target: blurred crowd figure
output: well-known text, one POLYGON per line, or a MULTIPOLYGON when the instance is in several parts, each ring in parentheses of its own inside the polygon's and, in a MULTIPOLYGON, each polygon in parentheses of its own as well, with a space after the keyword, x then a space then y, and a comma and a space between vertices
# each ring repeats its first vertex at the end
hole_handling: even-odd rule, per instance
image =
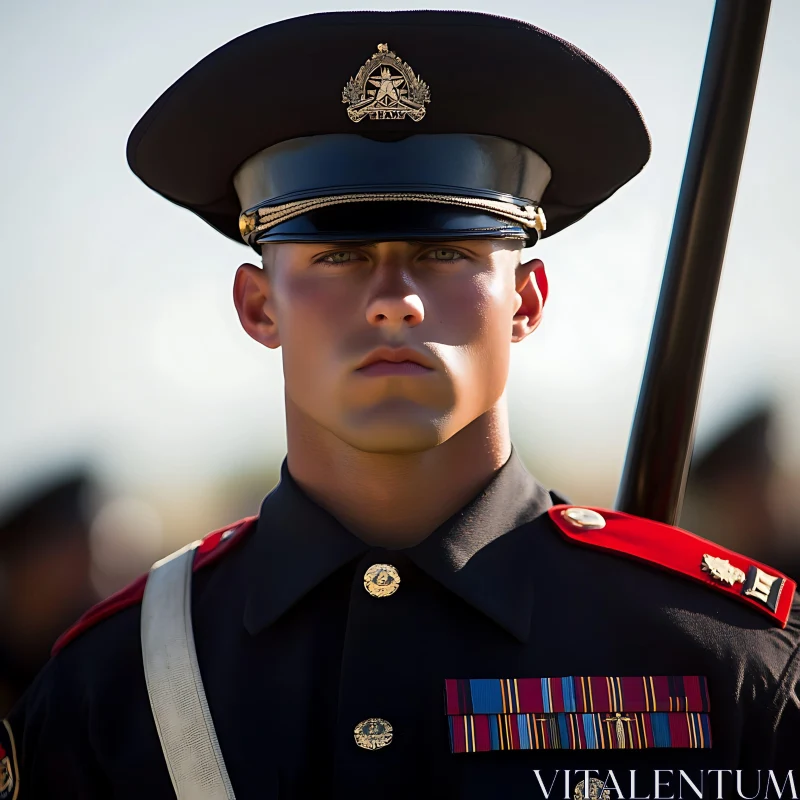
POLYGON ((0 686, 0 716, 4 716, 49 657, 50 649, 56 638, 99 598, 92 587, 91 568, 90 528, 96 500, 96 489, 92 477, 84 469, 73 469, 55 476, 31 489, 0 516, 0 686))
POLYGON ((800 527, 797 523, 797 509, 792 507, 797 492, 790 491, 795 479, 782 473, 775 452, 776 411, 771 404, 765 403, 753 407, 736 419, 692 460, 681 526, 738 552, 745 554, 782 572, 800 582, 800 527))
POLYGON ((176 486, 141 488, 133 493, 109 491, 95 471, 84 465, 60 470, 41 468, 39 477, 0 510, 0 718, 4 716, 48 659, 53 642, 88 608, 145 573, 156 560, 225 523, 257 513, 262 498, 277 479, 271 471, 256 467, 232 476, 218 476, 208 485, 195 485, 187 493, 176 486))

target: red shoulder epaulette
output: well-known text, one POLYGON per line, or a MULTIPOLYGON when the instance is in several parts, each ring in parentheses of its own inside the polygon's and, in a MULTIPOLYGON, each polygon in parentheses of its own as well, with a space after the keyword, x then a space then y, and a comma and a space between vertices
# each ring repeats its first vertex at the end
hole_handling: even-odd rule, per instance
MULTIPOLYGON (((141 602, 143 597, 148 574, 144 574, 126 587, 105 599, 85 612, 75 624, 61 635, 52 648, 52 655, 56 654, 72 641, 94 625, 126 608, 141 602)), ((253 527, 256 517, 248 517, 233 524, 212 532, 203 538, 196 551, 193 566, 194 572, 217 560, 237 543, 243 540, 253 527)))
POLYGON ((616 511, 556 504, 548 513, 564 536, 573 543, 615 553, 677 573, 722 592, 761 611, 785 628, 791 609, 796 583, 788 577, 765 565, 679 528, 616 511))

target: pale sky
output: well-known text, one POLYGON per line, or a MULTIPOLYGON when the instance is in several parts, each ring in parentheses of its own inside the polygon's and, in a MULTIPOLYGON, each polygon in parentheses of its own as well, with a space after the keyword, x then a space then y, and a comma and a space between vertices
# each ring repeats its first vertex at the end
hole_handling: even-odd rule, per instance
MULTIPOLYGON (((16 3, 0 2, 0 238, 3 244, 0 339, 0 500, 45 465, 81 455, 95 458, 111 479, 121 483, 189 482, 284 453, 280 354, 256 346, 239 328, 230 297, 234 269, 251 254, 145 188, 127 169, 124 146, 132 126, 166 87, 211 50, 245 31, 292 14, 368 6, 357 3, 149 0, 132 3, 85 0, 16 3)), ((668 4, 633 0, 475 0, 466 4, 381 2, 380 9, 461 7, 522 18, 577 44, 613 72, 637 100, 653 137, 653 157, 643 173, 586 219, 535 248, 548 266, 551 292, 542 329, 515 349, 509 395, 515 440, 543 464, 541 478, 569 494, 572 485, 599 469, 619 475, 637 395, 688 141, 713 7, 711 0, 674 0, 668 4)), ((800 99, 796 66, 800 2, 774 0, 709 355, 700 425, 701 441, 755 398, 774 396, 780 405, 783 459, 800 463, 800 329, 795 316, 800 287, 797 265, 800 99)), ((530 76, 509 75, 523 102, 536 71, 532 61, 530 76)), ((290 64, 274 81, 291 80, 290 64)))

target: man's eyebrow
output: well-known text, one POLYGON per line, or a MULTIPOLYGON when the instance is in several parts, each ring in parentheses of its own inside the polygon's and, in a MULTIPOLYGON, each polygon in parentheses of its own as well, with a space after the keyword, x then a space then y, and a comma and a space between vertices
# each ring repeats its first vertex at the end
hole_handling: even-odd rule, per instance
POLYGON ((332 242, 308 243, 301 243, 308 247, 313 245, 320 246, 324 249, 338 249, 343 251, 349 248, 361 247, 359 248, 370 247, 375 248, 379 242, 340 241, 330 241, 332 242))
MULTIPOLYGON (((462 248, 473 247, 476 240, 466 239, 457 239, 412 239, 372 241, 365 241, 361 242, 357 241, 316 243, 323 250, 339 250, 344 251, 350 248, 375 249, 379 244, 388 243, 403 243, 415 247, 457 247, 462 248)), ((311 246, 312 242, 307 245, 311 246)))

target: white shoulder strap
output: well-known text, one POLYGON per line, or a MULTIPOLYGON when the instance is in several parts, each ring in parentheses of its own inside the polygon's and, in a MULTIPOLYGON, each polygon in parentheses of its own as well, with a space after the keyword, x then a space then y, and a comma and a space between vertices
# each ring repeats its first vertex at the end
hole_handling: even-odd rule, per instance
POLYGON ((199 669, 193 634, 191 610, 191 587, 193 560, 199 540, 155 564, 148 577, 143 598, 141 616, 141 634, 145 677, 153 716, 177 800, 235 800, 211 717, 199 669))

